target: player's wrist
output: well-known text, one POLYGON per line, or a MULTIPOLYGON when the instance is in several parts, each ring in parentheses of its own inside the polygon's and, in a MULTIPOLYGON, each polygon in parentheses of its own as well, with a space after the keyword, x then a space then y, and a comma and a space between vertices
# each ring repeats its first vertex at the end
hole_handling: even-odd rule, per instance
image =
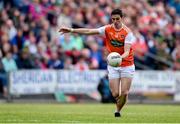
POLYGON ((70 32, 73 33, 74 31, 73 27, 72 29, 71 27, 70 32))

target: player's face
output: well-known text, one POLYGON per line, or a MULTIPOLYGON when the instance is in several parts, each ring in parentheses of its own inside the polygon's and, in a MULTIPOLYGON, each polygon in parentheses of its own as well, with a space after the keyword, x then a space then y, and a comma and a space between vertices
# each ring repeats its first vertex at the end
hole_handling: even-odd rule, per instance
POLYGON ((111 18, 113 24, 117 27, 119 27, 121 24, 121 19, 120 15, 112 15, 111 18))

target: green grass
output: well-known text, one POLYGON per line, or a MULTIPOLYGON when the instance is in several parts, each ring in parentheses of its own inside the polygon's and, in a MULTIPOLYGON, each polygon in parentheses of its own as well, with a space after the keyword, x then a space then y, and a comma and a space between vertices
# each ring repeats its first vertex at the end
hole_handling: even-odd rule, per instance
POLYGON ((113 114, 114 110, 114 104, 0 104, 0 123, 122 123, 157 123, 180 123, 180 105, 130 105, 126 105, 122 112, 122 117, 120 118, 114 118, 113 114))

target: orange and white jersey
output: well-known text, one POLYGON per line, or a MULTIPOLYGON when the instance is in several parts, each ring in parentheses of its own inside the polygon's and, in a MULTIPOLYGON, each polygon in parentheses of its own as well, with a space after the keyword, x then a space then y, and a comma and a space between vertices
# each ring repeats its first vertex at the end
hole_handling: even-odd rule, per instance
MULTIPOLYGON (((118 52, 121 56, 124 52, 124 46, 126 43, 131 44, 133 43, 134 39, 133 33, 123 24, 122 28, 118 30, 114 28, 113 24, 109 25, 108 25, 98 28, 99 33, 104 35, 106 36, 106 40, 105 41, 106 47, 109 52, 118 52)), ((130 51, 129 56, 123 59, 122 64, 119 66, 123 67, 130 66, 134 64, 134 62, 133 51, 131 47, 130 51)))

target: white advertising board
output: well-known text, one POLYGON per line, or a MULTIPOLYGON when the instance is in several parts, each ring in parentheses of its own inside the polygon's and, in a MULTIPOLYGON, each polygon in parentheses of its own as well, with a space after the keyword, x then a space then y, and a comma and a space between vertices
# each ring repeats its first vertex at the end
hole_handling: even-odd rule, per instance
POLYGON ((55 90, 61 91, 67 93, 82 93, 86 94, 90 93, 97 92, 97 86, 100 80, 104 75, 105 77, 106 71, 69 71, 61 70, 63 71, 58 71, 57 76, 58 77, 57 82, 58 82, 57 89, 55 90))
POLYGON ((153 93, 158 92, 174 93, 176 88, 175 86, 176 82, 176 79, 174 73, 176 72, 170 71, 136 71, 132 84, 132 86, 130 92, 155 92, 153 93))
MULTIPOLYGON (((74 93, 91 94, 95 92, 97 92, 97 86, 100 80, 107 72, 105 71, 96 70, 84 71, 80 71, 70 70, 72 71, 65 70, 61 70, 57 71, 53 70, 23 70, 21 71, 11 72, 10 75, 10 93, 13 94, 34 94, 53 93, 56 91, 60 91, 66 93, 74 93)), ((132 86, 129 93, 133 93, 154 92, 154 93, 158 92, 175 93, 176 89, 176 78, 175 73, 177 72, 169 71, 136 71, 135 75, 133 79, 132 86)))
POLYGON ((10 74, 10 93, 13 94, 38 94, 49 93, 53 93, 55 91, 55 87, 57 83, 57 76, 56 71, 46 70, 47 71, 37 70, 24 70, 20 71, 12 72, 10 74))
POLYGON ((180 72, 176 72, 175 74, 176 80, 176 89, 174 97, 175 102, 176 101, 180 101, 180 72))

